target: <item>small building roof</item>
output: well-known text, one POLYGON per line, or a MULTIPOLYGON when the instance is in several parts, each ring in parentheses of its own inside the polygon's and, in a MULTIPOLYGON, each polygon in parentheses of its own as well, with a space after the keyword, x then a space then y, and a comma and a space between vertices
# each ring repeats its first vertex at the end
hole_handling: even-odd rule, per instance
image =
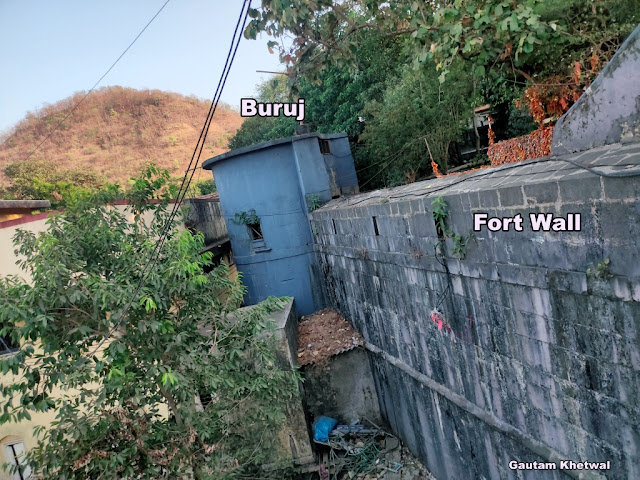
POLYGON ((219 202, 220 198, 219 197, 219 193, 215 192, 214 193, 206 194, 207 195, 202 195, 188 199, 188 201, 193 202, 199 203, 202 202, 219 202))
POLYGON ((313 137, 316 137, 325 140, 347 137, 347 133, 325 134, 314 132, 314 133, 292 136, 268 141, 253 145, 232 150, 212 158, 208 159, 203 163, 202 168, 206 170, 211 170, 214 163, 251 152, 268 148, 286 143, 290 143, 313 137))
POLYGON ((51 204, 49 200, 0 200, 0 210, 5 210, 9 209, 13 210, 18 209, 33 209, 50 208, 51 204))

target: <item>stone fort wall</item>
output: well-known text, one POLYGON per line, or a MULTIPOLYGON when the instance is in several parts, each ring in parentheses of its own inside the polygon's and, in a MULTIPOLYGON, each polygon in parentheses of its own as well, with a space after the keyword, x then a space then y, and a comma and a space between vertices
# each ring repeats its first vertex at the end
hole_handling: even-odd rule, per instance
POLYGON ((382 412, 393 430, 439 479, 640 478, 640 248, 640 144, 631 142, 600 147, 579 153, 482 170, 334 200, 311 215, 317 257, 329 302, 343 313, 367 341, 382 412), (550 213, 556 218, 580 214, 580 231, 533 231, 528 214, 550 213), (486 213, 490 217, 513 217, 519 213, 523 219, 522 231, 489 231, 486 226, 474 232, 475 213, 486 213), (560 470, 560 460, 610 462, 610 470, 560 470), (510 469, 509 462, 557 462, 558 470, 519 471, 510 469), (445 232, 437 231, 434 213, 444 213, 445 232))

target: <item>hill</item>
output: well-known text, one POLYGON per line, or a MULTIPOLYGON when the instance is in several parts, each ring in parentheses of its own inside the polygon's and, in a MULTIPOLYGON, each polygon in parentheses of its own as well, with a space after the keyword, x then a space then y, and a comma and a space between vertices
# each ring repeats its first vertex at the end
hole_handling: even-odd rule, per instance
MULTIPOLYGON (((152 161, 160 167, 169 170, 172 176, 182 176, 194 149, 209 108, 209 101, 157 90, 138 90, 116 86, 102 88, 93 92, 33 155, 31 159, 52 161, 58 168, 93 171, 104 176, 107 181, 125 184, 131 176, 137 176, 145 163, 152 161)), ((85 94, 81 92, 27 115, 9 133, 4 135, 0 147, 0 186, 8 184, 3 170, 12 163, 23 161, 82 98, 85 94)), ((201 160, 227 151, 228 140, 242 124, 243 118, 227 105, 220 104, 209 132, 201 160)))

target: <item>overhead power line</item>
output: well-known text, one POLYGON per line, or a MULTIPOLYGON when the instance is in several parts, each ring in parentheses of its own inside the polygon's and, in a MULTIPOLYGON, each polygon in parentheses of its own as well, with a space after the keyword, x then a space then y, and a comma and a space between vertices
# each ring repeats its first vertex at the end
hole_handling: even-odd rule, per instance
POLYGON ((164 4, 161 7, 138 34, 128 46, 119 56, 99 79, 95 83, 91 88, 69 112, 54 127, 46 136, 27 156, 22 162, 23 163, 27 161, 58 129, 77 109, 95 89, 100 83, 110 72, 123 57, 131 48, 163 10, 170 1, 171 0, 166 0, 164 4))
POLYGON ((185 198, 195 172, 194 163, 198 166, 208 131, 212 121, 233 62, 246 24, 250 4, 250 0, 244 0, 231 42, 224 67, 222 72, 208 113, 193 153, 179 189, 175 203, 167 220, 142 271, 141 275, 134 293, 117 320, 106 335, 86 358, 91 358, 113 334, 122 323, 148 277, 157 263, 160 253, 171 229, 174 220, 185 198))

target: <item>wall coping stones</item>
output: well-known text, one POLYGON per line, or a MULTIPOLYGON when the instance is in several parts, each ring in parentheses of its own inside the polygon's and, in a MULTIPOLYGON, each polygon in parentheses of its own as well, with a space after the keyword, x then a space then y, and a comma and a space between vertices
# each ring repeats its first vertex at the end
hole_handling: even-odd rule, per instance
POLYGON ((619 172, 640 174, 640 137, 636 143, 616 144, 598 147, 585 152, 547 157, 431 179, 402 186, 373 191, 332 200, 311 214, 313 218, 321 218, 326 212, 363 207, 384 206, 391 209, 394 214, 399 211, 395 203, 411 201, 433 197, 457 195, 462 193, 485 192, 507 187, 573 180, 592 177, 597 178, 596 173, 618 174, 619 172))

